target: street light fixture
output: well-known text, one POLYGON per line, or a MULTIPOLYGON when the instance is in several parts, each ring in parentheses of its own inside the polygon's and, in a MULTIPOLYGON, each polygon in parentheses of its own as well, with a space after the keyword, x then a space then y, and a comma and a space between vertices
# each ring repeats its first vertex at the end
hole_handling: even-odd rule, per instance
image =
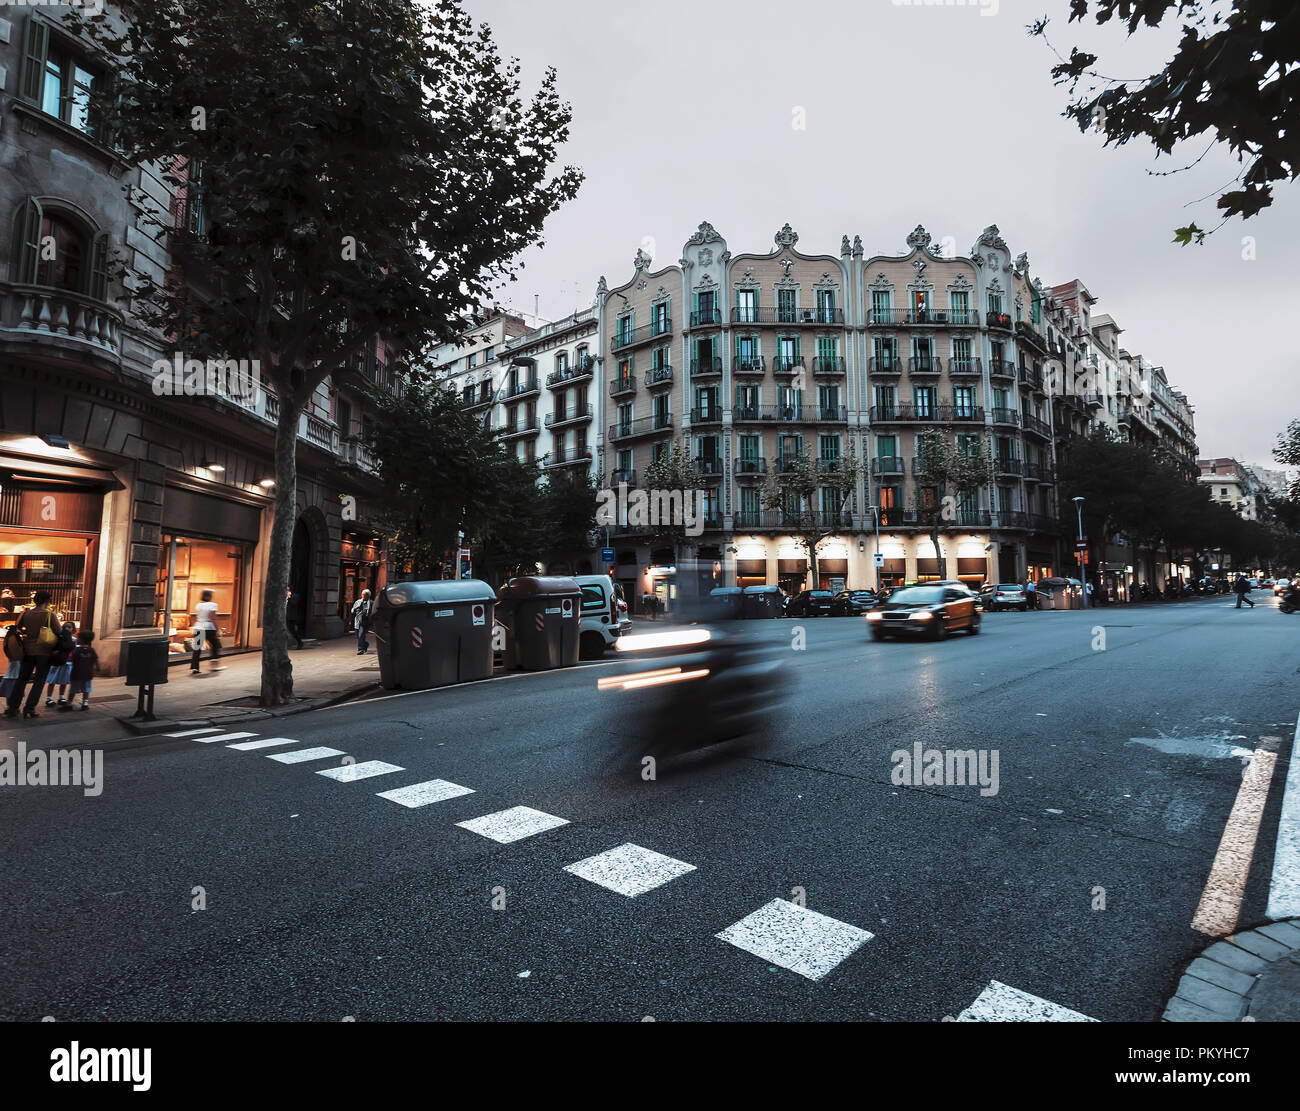
POLYGON ((1087 552, 1083 546, 1084 538, 1081 515, 1081 508, 1085 498, 1081 496, 1076 496, 1072 498, 1076 507, 1078 523, 1078 544, 1077 553, 1080 569, 1082 608, 1086 609, 1088 605, 1085 557, 1087 552))

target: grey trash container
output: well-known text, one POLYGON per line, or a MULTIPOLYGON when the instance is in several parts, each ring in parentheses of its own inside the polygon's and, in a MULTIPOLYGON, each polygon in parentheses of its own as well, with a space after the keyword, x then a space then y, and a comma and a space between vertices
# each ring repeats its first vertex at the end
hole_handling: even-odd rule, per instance
POLYGON ((550 576, 521 576, 510 580, 501 589, 498 596, 501 620, 508 630, 505 664, 508 669, 541 670, 577 665, 579 659, 581 595, 581 587, 573 578, 550 576))
POLYGON ((782 613, 781 590, 777 586, 760 585, 743 588, 743 617, 747 619, 766 619, 779 617, 782 613))
POLYGON ((492 639, 496 596, 489 583, 474 579, 395 583, 380 591, 374 609, 371 626, 377 639, 381 685, 386 689, 421 690, 460 682, 490 678, 493 671, 492 639))
POLYGON ((733 620, 743 618, 743 589, 738 587, 713 588, 708 595, 706 610, 711 620, 733 620))

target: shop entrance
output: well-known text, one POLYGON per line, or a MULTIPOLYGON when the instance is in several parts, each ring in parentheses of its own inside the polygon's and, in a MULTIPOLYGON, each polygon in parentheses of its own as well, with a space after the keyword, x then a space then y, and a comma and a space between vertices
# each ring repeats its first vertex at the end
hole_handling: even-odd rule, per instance
POLYGON ((217 606, 216 623, 223 650, 243 647, 246 642, 244 576, 248 547, 244 544, 187 537, 164 533, 162 540, 156 589, 155 626, 170 640, 169 651, 175 659, 188 654, 195 611, 204 591, 211 590, 217 606))

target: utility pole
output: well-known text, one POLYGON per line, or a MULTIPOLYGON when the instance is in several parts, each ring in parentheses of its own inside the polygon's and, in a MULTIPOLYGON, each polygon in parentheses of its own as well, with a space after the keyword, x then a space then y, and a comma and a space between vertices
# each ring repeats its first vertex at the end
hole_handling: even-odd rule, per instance
POLYGON ((1078 536, 1077 557, 1079 561, 1082 601, 1082 608, 1088 608, 1086 569, 1086 550, 1083 546, 1084 542, 1081 514, 1081 508, 1085 499, 1081 496, 1076 496, 1072 499, 1076 506, 1078 522, 1078 536))

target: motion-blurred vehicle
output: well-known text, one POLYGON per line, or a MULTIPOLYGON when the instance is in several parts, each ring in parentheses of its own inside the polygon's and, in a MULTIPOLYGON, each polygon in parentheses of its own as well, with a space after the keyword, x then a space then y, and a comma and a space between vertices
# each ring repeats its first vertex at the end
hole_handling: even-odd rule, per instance
POLYGON ((1300 581, 1293 581, 1280 596, 1279 609, 1286 614, 1294 613, 1300 606, 1300 581))
POLYGON ((1285 593, 1290 586, 1293 580, 1284 577, 1277 580, 1274 586, 1274 594, 1280 596, 1285 593))
POLYGON ((598 688, 618 695, 617 717, 620 733, 628 738, 634 757, 663 757, 759 734, 782 702, 788 686, 786 661, 780 644, 765 643, 739 625, 727 629, 695 623, 621 638, 617 647, 618 655, 631 665, 619 674, 602 676, 598 688))
POLYGON ((1028 601, 1024 588, 1018 584, 985 584, 979 592, 983 610, 990 612, 1005 609, 1017 609, 1024 612, 1028 609, 1028 601))
POLYGON ((832 599, 830 609, 830 617, 861 616, 874 606, 878 600, 877 595, 869 589, 860 590, 844 590, 836 593, 832 599))
POLYGON ((940 640, 953 631, 964 630, 971 635, 979 634, 981 619, 973 594, 951 585, 929 584, 922 586, 901 589, 893 593, 887 601, 879 604, 866 615, 872 639, 882 640, 890 636, 929 636, 940 640))
POLYGON ((814 590, 803 590, 789 600, 785 608, 785 617, 811 617, 826 616, 830 615, 833 598, 832 592, 828 590, 812 589, 814 590))

